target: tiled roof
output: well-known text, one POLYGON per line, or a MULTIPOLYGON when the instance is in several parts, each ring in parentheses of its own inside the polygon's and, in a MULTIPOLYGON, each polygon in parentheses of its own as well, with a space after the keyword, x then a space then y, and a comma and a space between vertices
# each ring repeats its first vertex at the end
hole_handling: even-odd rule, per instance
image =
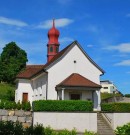
POLYGON ((21 71, 16 77, 17 78, 28 78, 29 79, 30 78, 39 72, 43 69, 44 65, 27 65, 25 69, 26 70, 21 71))
POLYGON ((71 45, 68 46, 54 56, 49 62, 44 65, 27 65, 25 69, 26 70, 24 70, 17 75, 16 78, 28 78, 28 79, 32 77, 41 71, 44 71, 44 69, 55 61, 63 55, 69 47, 71 45))
MULTIPOLYGON (((40 72, 44 71, 45 69, 53 63, 55 62, 66 53, 69 48, 73 45, 78 44, 76 45, 80 46, 77 41, 75 41, 73 42, 61 51, 54 56, 51 60, 44 65, 31 65, 26 67, 24 71, 20 72, 16 77, 17 78, 29 78, 27 79, 31 78, 36 75, 40 72)), ((99 69, 103 74, 105 72, 90 58, 85 52, 86 57, 99 69)), ((83 51, 82 48, 81 50, 83 51)))
POLYGON ((100 85, 95 83, 84 77, 79 74, 75 73, 72 74, 64 80, 59 84, 55 87, 86 87, 97 88, 101 88, 101 86, 100 85))

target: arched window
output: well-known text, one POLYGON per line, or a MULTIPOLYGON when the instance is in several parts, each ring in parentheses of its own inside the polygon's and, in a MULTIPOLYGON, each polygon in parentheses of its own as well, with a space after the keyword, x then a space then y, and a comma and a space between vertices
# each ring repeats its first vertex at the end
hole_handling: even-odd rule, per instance
POLYGON ((56 52, 57 54, 59 50, 57 46, 56 48, 56 52))
POLYGON ((53 52, 53 47, 51 45, 50 50, 50 52, 53 52))

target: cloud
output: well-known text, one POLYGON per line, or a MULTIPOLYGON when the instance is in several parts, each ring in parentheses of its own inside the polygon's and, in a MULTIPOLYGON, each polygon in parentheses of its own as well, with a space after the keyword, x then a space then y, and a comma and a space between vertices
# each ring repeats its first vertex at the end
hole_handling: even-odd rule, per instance
POLYGON ((128 74, 130 74, 130 71, 127 71, 129 72, 125 72, 128 74))
POLYGON ((112 51, 112 50, 116 50, 122 53, 130 53, 130 43, 121 43, 121 44, 114 46, 109 46, 105 48, 102 49, 104 49, 112 51))
POLYGON ((8 18, 0 16, 0 22, 1 24, 12 25, 21 27, 28 26, 28 24, 22 21, 8 18))
POLYGON ((94 33, 100 32, 99 31, 99 30, 97 26, 93 25, 89 25, 87 28, 87 31, 94 33))
POLYGON ((75 40, 73 39, 68 37, 64 37, 58 40, 60 41, 58 42, 62 43, 67 42, 71 42, 75 40))
POLYGON ((88 48, 92 48, 94 46, 92 44, 88 44, 87 46, 88 48))
POLYGON ((130 60, 124 60, 122 61, 113 65, 117 66, 130 66, 130 60))
POLYGON ((73 0, 57 0, 57 2, 63 5, 65 5, 71 2, 73 0))
POLYGON ((126 16, 126 17, 130 17, 130 13, 129 12, 126 16))
MULTIPOLYGON (((55 19, 55 23, 56 27, 64 27, 72 23, 74 20, 66 18, 61 18, 59 19, 55 19)), ((47 29, 52 27, 52 20, 47 20, 43 22, 38 25, 37 28, 47 29)))

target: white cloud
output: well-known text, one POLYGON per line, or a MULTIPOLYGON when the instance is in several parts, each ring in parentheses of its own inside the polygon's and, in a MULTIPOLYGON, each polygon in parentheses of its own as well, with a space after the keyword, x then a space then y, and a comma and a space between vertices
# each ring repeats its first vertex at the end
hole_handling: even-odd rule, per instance
POLYGON ((87 31, 95 33, 99 32, 99 31, 98 27, 93 25, 89 25, 87 28, 87 31))
POLYGON ((92 48, 94 46, 92 44, 88 44, 87 46, 88 48, 92 48))
POLYGON ((121 43, 121 44, 114 46, 109 46, 105 48, 102 49, 111 50, 116 50, 123 53, 130 53, 130 43, 121 43))
POLYGON ((59 3, 63 5, 70 3, 72 0, 57 0, 58 2, 59 3))
POLYGON ((117 66, 130 66, 130 60, 124 60, 122 61, 113 65, 117 66))
POLYGON ((0 16, 0 23, 4 24, 17 26, 22 27, 29 25, 28 24, 22 21, 8 18, 0 16))
POLYGON ((60 38, 59 41, 61 43, 74 41, 74 39, 67 37, 62 37, 64 38, 60 38))
MULTIPOLYGON (((55 19, 55 23, 56 27, 64 27, 72 23, 74 20, 66 18, 61 18, 59 19, 55 19)), ((47 29, 52 27, 52 22, 53 24, 52 20, 47 20, 45 21, 41 23, 39 23, 41 24, 36 27, 38 28, 47 29)))
POLYGON ((126 16, 126 17, 130 17, 130 13, 129 12, 126 16))

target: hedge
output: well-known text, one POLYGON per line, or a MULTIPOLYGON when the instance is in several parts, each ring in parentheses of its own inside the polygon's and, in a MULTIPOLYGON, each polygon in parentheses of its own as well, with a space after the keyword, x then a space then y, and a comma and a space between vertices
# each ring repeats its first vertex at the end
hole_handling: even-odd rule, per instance
POLYGON ((67 112, 74 111, 93 111, 93 105, 91 101, 87 101, 73 100, 41 100, 37 101, 34 101, 33 104, 33 111, 51 111, 49 112, 56 111, 54 112, 59 111, 67 112))
POLYGON ((130 112, 130 103, 105 103, 101 104, 101 110, 107 112, 130 112))
POLYGON ((24 102, 22 103, 18 102, 18 103, 11 101, 7 101, 3 100, 5 101, 1 100, 0 103, 0 109, 13 109, 22 110, 20 109, 28 111, 32 110, 31 109, 31 107, 30 102, 24 102))

